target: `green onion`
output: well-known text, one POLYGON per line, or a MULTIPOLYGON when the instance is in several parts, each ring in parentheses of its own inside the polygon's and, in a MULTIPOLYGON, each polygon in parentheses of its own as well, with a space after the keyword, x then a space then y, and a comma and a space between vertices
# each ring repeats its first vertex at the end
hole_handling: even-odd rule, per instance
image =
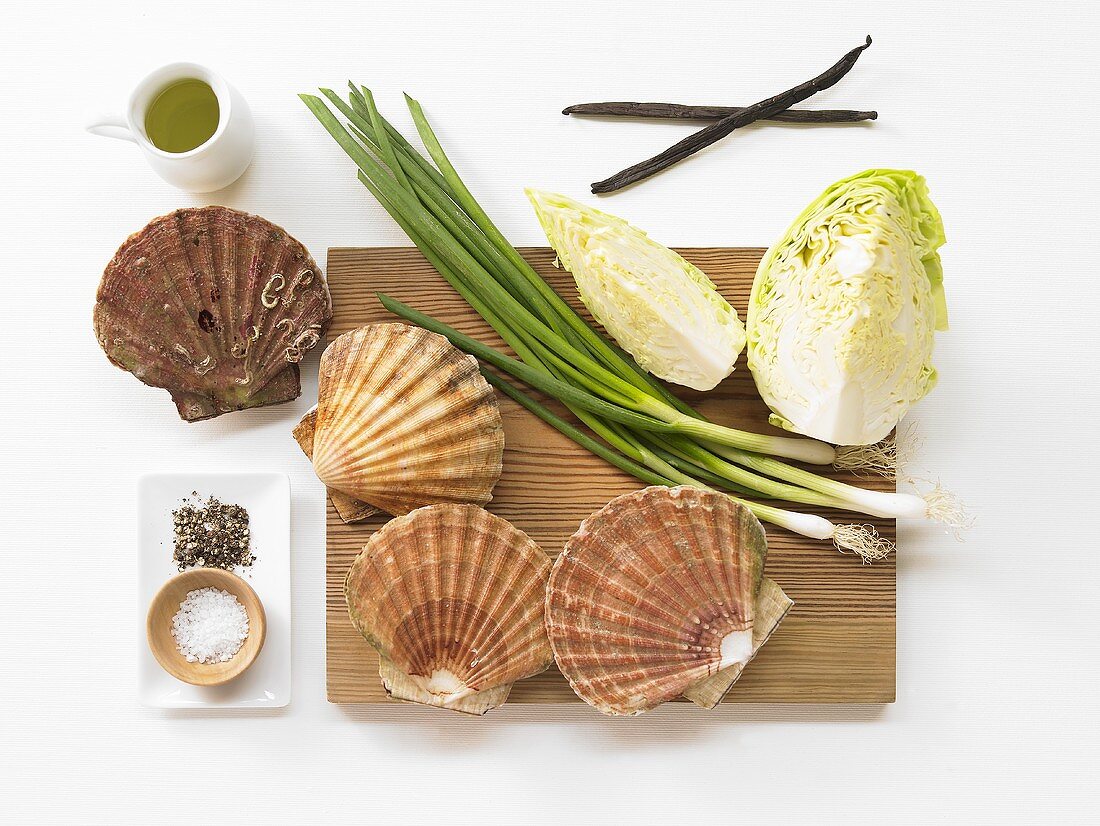
MULTIPOLYGON (((685 484, 705 489, 709 486, 688 477, 681 479, 664 477, 606 447, 566 422, 542 405, 490 371, 482 369, 482 373, 489 382, 522 406, 586 449, 617 467, 649 484, 670 486, 685 484)), ((838 528, 849 529, 854 526, 836 526, 822 517, 788 511, 731 496, 759 518, 811 537, 821 539, 834 539, 838 528)))

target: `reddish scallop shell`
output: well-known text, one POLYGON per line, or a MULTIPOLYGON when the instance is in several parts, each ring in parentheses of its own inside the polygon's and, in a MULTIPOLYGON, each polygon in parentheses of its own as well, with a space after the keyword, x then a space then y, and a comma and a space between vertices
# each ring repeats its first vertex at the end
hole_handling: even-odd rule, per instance
POLYGON ((745 508, 721 493, 689 487, 666 488, 657 486, 619 497, 585 520, 554 563, 547 594, 547 627, 557 663, 578 696, 605 714, 635 715, 675 698, 694 685, 723 670, 749 661, 754 653, 753 636, 756 606, 766 557, 766 541, 760 522, 745 508))
POLYGON ((544 624, 544 598, 551 560, 532 540, 509 523, 474 505, 443 504, 421 508, 392 520, 372 536, 349 570, 345 583, 345 596, 352 623, 380 654, 380 674, 388 691, 396 698, 479 715, 505 701, 512 683, 545 670, 553 660, 544 624))
POLYGON ((322 338, 331 320, 331 302, 323 274, 306 249, 281 228, 260 217, 219 206, 183 209, 155 219, 121 246, 105 270, 97 294, 94 316, 95 335, 111 362, 147 384, 168 390, 182 419, 193 422, 237 410, 289 401, 301 394, 298 363, 322 338))

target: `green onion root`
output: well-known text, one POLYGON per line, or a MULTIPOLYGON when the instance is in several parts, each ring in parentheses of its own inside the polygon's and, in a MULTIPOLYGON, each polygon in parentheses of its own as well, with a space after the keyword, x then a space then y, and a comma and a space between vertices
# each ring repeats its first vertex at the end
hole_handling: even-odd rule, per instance
POLYGON ((860 476, 873 475, 889 478, 896 476, 898 468, 898 449, 896 437, 892 434, 880 442, 870 445, 840 446, 836 448, 833 467, 839 470, 849 470, 860 476))

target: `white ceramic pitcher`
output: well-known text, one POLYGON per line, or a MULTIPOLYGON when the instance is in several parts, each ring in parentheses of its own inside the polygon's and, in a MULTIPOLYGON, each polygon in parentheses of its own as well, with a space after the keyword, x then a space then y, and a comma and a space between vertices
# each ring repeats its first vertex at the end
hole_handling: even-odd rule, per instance
POLYGON ((219 75, 199 64, 180 62, 164 66, 147 75, 131 93, 124 116, 105 116, 96 119, 85 128, 93 134, 127 140, 137 144, 156 173, 167 182, 182 190, 200 193, 222 189, 237 180, 251 162, 254 146, 254 127, 250 110, 242 96, 219 75), (185 79, 198 79, 208 84, 216 95, 219 107, 219 121, 216 131, 207 141, 190 151, 178 153, 165 152, 152 144, 145 132, 145 116, 148 108, 162 91, 172 84, 185 79))

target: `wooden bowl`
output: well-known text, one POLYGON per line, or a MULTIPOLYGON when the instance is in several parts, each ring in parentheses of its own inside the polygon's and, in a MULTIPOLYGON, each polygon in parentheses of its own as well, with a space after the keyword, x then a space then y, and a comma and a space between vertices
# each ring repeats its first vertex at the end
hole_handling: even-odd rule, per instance
POLYGON ((193 568, 178 574, 167 581, 152 599, 147 616, 147 640, 155 659, 172 676, 189 684, 203 686, 219 686, 231 681, 250 667, 262 649, 266 634, 266 617, 262 603, 250 585, 235 573, 215 568, 193 568), (216 663, 189 662, 179 651, 172 630, 172 621, 188 592, 206 587, 212 587, 232 593, 247 611, 250 632, 239 650, 229 661, 216 663))

